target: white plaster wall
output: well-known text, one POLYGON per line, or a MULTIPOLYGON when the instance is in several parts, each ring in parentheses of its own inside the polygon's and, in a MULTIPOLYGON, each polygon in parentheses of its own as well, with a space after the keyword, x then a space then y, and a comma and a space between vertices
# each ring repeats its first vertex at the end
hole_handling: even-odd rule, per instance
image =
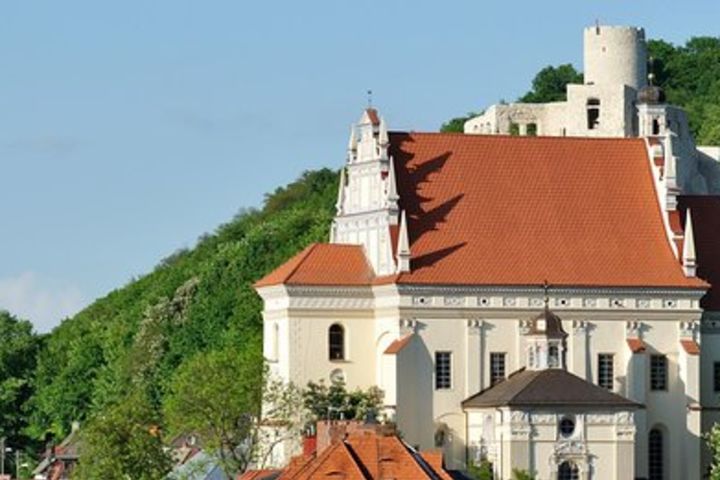
POLYGON ((638 89, 647 83, 647 55, 644 30, 634 27, 602 25, 584 28, 584 79, 586 84, 605 85, 625 85, 638 89))

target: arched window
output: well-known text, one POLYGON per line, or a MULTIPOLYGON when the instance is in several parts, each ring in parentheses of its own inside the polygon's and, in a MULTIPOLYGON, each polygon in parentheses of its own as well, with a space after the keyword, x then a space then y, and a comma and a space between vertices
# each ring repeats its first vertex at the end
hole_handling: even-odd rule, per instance
POLYGON ((600 100, 595 98, 591 98, 587 100, 587 127, 590 131, 594 129, 599 125, 600 111, 600 100))
POLYGON ((577 466, 573 463, 566 461, 559 465, 558 474, 558 480, 579 480, 579 470, 577 466))
POLYGON ((345 335, 344 328, 338 324, 333 324, 329 329, 329 360, 345 360, 345 335))
POLYGON ((664 480, 664 467, 663 444, 663 434, 658 428, 654 428, 649 432, 648 441, 648 458, 649 480, 664 480))

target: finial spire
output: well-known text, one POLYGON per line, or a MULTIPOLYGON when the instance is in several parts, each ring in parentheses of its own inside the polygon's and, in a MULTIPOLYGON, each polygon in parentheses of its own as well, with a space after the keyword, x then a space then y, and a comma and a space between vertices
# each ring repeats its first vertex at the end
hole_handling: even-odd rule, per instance
POLYGON ((401 213, 401 218, 397 250, 397 259, 398 263, 397 268, 398 273, 406 272, 410 272, 410 260, 411 254, 410 249, 406 215, 404 209, 401 213))
POLYGON ((388 134, 387 127, 384 117, 381 117, 380 120, 379 131, 379 135, 378 142, 381 147, 386 147, 389 143, 389 138, 388 134))
POLYGON ((399 197, 397 189, 396 179, 394 165, 394 160, 393 156, 390 156, 389 160, 387 180, 387 199, 388 207, 392 209, 397 209, 399 197))
POLYGON ((342 215, 343 211, 344 197, 345 193, 346 177, 346 170, 344 166, 340 173, 340 179, 338 192, 338 196, 336 206, 337 215, 342 215))
POLYGON ((367 100, 368 108, 372 108, 373 100, 373 91, 370 89, 368 89, 367 92, 367 100))
POLYGON ((544 280, 543 286, 544 302, 545 308, 549 308, 549 285, 547 280, 548 279, 544 280))
POLYGON ((691 210, 688 208, 686 216, 685 229, 683 245, 683 254, 682 259, 684 272, 687 277, 695 277, 697 268, 696 257, 696 250, 694 238, 694 228, 692 218, 691 210))
POLYGON ((357 149, 357 144, 358 144, 355 126, 351 126, 351 133, 348 144, 348 151, 351 152, 355 152, 357 149))

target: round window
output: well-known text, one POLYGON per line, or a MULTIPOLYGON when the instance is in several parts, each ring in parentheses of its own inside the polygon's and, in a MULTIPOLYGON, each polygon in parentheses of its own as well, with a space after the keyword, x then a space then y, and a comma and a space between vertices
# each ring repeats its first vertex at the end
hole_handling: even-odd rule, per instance
POLYGON ((566 438, 570 437, 574 433, 575 427, 575 423, 573 419, 569 417, 563 417, 559 424, 559 430, 562 437, 566 438))

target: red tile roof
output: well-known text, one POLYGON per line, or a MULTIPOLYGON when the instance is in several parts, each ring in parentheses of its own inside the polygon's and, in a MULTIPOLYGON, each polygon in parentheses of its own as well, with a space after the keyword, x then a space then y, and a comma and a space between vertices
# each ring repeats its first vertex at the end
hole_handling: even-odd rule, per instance
POLYGON ((698 343, 693 340, 689 339, 681 339, 680 341, 681 345, 687 354, 692 355, 700 355, 700 347, 698 343))
POLYGON ((628 338, 627 341, 628 346, 633 353, 641 353, 645 352, 646 348, 645 343, 641 339, 637 338, 628 338))
POLYGON ((456 134, 396 133, 391 135, 391 153, 395 158, 401 206, 408 214, 412 256, 410 273, 401 275, 398 281, 404 283, 523 285, 542 284, 546 278, 551 285, 703 287, 702 281, 686 278, 670 247, 663 225, 645 145, 643 139, 610 139, 489 136, 456 134))
POLYGON ((386 354, 396 354, 398 353, 409 344, 412 339, 413 334, 408 334, 395 340, 388 346, 384 352, 386 354))
POLYGON ((373 280, 373 270, 367 259, 361 246, 355 245, 323 244, 312 244, 275 270, 257 282, 254 286, 259 287, 281 284, 296 285, 341 285, 345 286, 366 285, 373 280))
POLYGON ((662 219, 644 141, 640 139, 601 139, 558 137, 523 137, 391 132, 389 149, 394 158, 401 208, 407 212, 411 252, 411 272, 373 279, 369 266, 360 258, 362 251, 358 246, 313 246, 258 283, 262 286, 284 282, 323 285, 356 285, 374 283, 469 285, 540 285, 546 280, 554 286, 600 286, 706 288, 704 281, 686 277, 671 248, 662 219))
POLYGON ((291 463, 279 476, 277 480, 300 480, 337 477, 350 480, 397 479, 408 479, 418 480, 436 478, 444 480, 451 480, 450 475, 443 469, 441 453, 428 458, 411 449, 395 435, 383 435, 368 429, 350 433, 344 440, 335 442, 329 447, 317 454, 294 459, 291 463))
POLYGON ((691 209, 692 213, 697 261, 698 268, 697 272, 698 276, 713 285, 701 301, 701 307, 708 310, 720 311, 720 196, 680 196, 678 204, 682 214, 682 224, 684 229, 687 208, 691 209))

